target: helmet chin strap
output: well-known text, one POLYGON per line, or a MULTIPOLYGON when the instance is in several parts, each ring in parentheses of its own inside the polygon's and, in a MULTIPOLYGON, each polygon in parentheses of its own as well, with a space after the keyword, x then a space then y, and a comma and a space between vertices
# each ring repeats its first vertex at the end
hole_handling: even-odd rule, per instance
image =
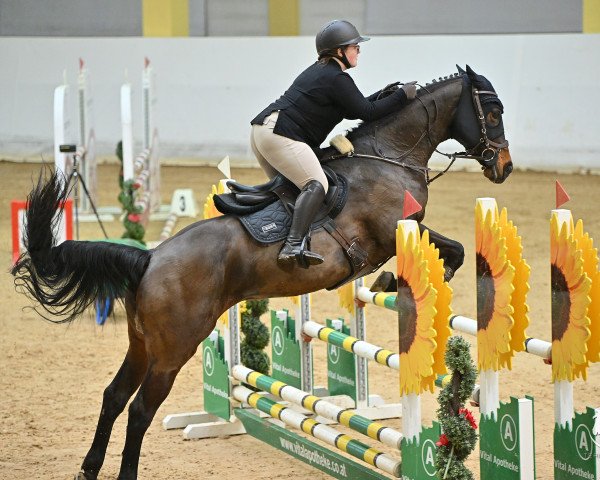
POLYGON ((353 68, 349 61, 345 53, 345 49, 342 49, 342 52, 341 57, 335 57, 337 58, 344 64, 347 69, 353 68))

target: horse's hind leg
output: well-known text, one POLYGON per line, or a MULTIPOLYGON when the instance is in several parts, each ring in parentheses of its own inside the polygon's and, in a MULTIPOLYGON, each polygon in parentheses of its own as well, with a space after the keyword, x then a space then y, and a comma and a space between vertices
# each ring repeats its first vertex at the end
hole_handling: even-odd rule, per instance
POLYGON ((462 265, 464 261, 464 247, 458 242, 448 238, 436 232, 422 224, 419 224, 419 228, 422 235, 424 230, 428 230, 430 240, 440 252, 440 258, 442 258, 444 262, 445 275, 444 276, 445 281, 448 281, 453 278, 454 274, 462 265))
POLYGON ((143 340, 138 338, 130 325, 129 330, 130 345, 124 361, 112 382, 104 391, 102 407, 93 442, 82 464, 81 470, 75 479, 96 479, 104 460, 113 425, 117 417, 121 414, 130 398, 140 385, 147 369, 147 357, 143 340))
POLYGON ((157 364, 151 364, 139 390, 129 408, 129 412, 126 439, 122 455, 121 467, 118 479, 123 480, 136 479, 143 437, 158 409, 169 393, 176 377, 182 365, 174 370, 161 370, 157 364))

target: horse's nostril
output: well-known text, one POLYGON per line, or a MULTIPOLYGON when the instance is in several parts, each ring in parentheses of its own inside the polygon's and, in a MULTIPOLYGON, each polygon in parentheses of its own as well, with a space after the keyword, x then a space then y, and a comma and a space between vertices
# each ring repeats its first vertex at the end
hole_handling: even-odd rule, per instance
POLYGON ((505 169, 505 177, 509 175, 513 170, 513 165, 514 164, 510 163, 506 165, 504 171, 505 169))

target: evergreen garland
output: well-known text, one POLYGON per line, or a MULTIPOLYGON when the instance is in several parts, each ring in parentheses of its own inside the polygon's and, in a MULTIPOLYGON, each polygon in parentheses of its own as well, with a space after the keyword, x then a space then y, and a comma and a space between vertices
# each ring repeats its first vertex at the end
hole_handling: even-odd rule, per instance
POLYGON ((437 413, 443 434, 436 444, 438 448, 436 460, 436 467, 439 479, 464 480, 474 480, 474 475, 464 466, 464 461, 474 449, 478 438, 476 431, 477 426, 472 413, 463 406, 470 397, 474 388, 477 372, 470 355, 469 344, 466 340, 459 336, 449 338, 445 359, 446 364, 451 371, 452 375, 451 381, 442 389, 438 397, 440 406, 437 413))
POLYGON ((134 193, 139 187, 133 179, 124 181, 123 172, 123 163, 122 142, 119 142, 116 149, 116 154, 121 163, 121 167, 119 175, 119 184, 121 191, 118 196, 118 199, 121 204, 124 211, 123 220, 125 231, 120 238, 131 238, 145 244, 143 238, 145 234, 145 227, 141 224, 142 216, 141 218, 142 209, 135 206, 134 193))
POLYGON ((241 330, 244 335, 244 338, 241 343, 241 360, 243 365, 258 372, 268 375, 270 370, 270 359, 264 349, 269 343, 269 330, 260 320, 260 316, 268 311, 268 299, 263 300, 247 300, 244 307, 241 311, 241 330))

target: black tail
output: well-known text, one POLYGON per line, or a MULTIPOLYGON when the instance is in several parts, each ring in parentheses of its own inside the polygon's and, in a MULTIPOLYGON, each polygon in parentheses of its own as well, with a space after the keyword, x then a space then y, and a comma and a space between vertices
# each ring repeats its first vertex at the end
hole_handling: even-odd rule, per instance
POLYGON ((68 197, 68 186, 63 174, 55 172, 46 183, 42 172, 35 187, 28 197, 25 225, 24 242, 26 249, 12 269, 16 289, 38 302, 40 306, 54 318, 42 317, 57 323, 71 322, 98 298, 107 298, 123 299, 128 292, 135 293, 152 254, 148 251, 129 246, 105 242, 66 241, 57 246, 53 231, 60 219, 60 214, 56 215, 57 209, 68 197))

